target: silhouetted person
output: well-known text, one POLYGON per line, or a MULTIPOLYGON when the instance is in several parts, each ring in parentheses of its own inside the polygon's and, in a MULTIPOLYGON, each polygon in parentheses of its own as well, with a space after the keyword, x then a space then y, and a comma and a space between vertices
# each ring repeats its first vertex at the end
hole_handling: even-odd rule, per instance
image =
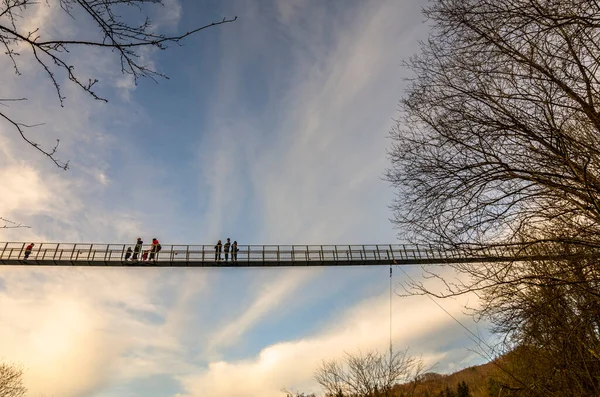
POLYGON ((132 254, 132 250, 131 247, 128 247, 126 252, 125 255, 125 261, 129 260, 129 258, 130 258, 132 254))
POLYGON ((24 259, 27 260, 30 255, 35 244, 34 243, 30 243, 25 249, 24 255, 24 259))
POLYGON ((150 260, 153 260, 160 250, 162 248, 159 242, 156 238, 153 238, 152 240, 152 244, 150 252, 150 260))
POLYGON ((237 262, 237 253, 239 250, 238 246, 237 245, 237 241, 234 241, 232 247, 232 258, 233 262, 237 262))
POLYGON ((227 242, 223 245, 225 255, 225 259, 226 263, 228 261, 229 253, 231 245, 230 238, 227 238, 227 242))
POLYGON ((134 250, 132 260, 138 260, 138 256, 142 249, 143 242, 141 238, 138 237, 137 240, 134 250))
POLYGON ((217 261, 217 262, 221 260, 221 255, 222 245, 221 240, 218 240, 218 242, 215 246, 215 261, 217 261))

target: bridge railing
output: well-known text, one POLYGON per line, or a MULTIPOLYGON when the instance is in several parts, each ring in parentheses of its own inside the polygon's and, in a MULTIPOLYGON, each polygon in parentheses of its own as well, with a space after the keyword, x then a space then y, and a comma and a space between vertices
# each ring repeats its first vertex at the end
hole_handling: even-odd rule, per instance
MULTIPOLYGON (((527 247, 491 246, 469 251, 421 245, 380 244, 378 245, 239 245, 236 254, 232 251, 226 253, 222 247, 220 254, 220 263, 225 263, 225 255, 228 255, 228 262, 263 263, 331 263, 338 264, 351 263, 355 264, 366 263, 393 263, 394 261, 406 263, 417 263, 454 262, 466 259, 492 259, 523 258, 532 255, 527 247)), ((127 248, 134 250, 136 244, 56 243, 35 243, 27 262, 46 263, 69 262, 94 263, 125 262, 127 248)), ((162 250, 157 253, 148 252, 148 262, 181 263, 205 263, 216 262, 216 251, 213 245, 162 245, 162 250)), ((0 261, 23 261, 27 243, 18 242, 0 242, 0 261)), ((143 263, 142 257, 144 252, 151 251, 151 244, 144 244, 135 262, 143 263)), ((132 263, 133 255, 128 260, 132 263)))
MULTIPOLYGON (((248 262, 342 262, 383 261, 450 257, 452 253, 428 247, 391 244, 384 245, 238 245, 238 252, 220 250, 221 261, 228 255, 229 262, 233 260, 248 262)), ((93 262, 97 261, 114 262, 124 261, 128 248, 135 249, 135 244, 56 243, 35 243, 28 259, 32 261, 54 261, 93 262)), ((217 254, 214 245, 162 245, 161 251, 154 254, 153 261, 164 262, 215 262, 217 254)), ((0 242, 0 260, 23 260, 28 243, 18 242, 0 242)), ((148 252, 148 259, 152 253, 150 244, 144 244, 137 256, 140 262, 144 252, 148 252)))

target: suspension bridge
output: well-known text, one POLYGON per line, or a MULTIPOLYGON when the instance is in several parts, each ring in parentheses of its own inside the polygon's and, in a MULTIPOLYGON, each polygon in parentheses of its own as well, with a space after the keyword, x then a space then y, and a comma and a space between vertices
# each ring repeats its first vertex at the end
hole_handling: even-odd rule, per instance
POLYGON ((565 253, 559 254, 554 250, 537 246, 503 246, 499 245, 464 249, 438 247, 429 245, 376 244, 372 245, 239 245, 237 252, 216 252, 214 245, 162 245, 162 249, 143 260, 143 253, 151 251, 151 245, 143 245, 136 259, 126 256, 128 248, 134 248, 135 244, 54 243, 35 243, 26 260, 25 253, 29 243, 19 242, 0 242, 0 265, 67 266, 103 266, 126 267, 130 266, 151 267, 266 267, 289 266, 344 266, 401 265, 423 265, 520 261, 534 260, 565 259, 565 253))

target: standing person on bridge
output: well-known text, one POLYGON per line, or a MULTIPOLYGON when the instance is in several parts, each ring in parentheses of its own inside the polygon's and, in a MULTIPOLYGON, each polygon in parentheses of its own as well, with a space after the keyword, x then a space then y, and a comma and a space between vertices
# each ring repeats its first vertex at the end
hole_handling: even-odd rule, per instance
POLYGON ((125 261, 128 261, 132 254, 132 250, 131 247, 128 247, 125 254, 125 261))
POLYGON ((30 243, 25 249, 24 256, 24 260, 27 260, 32 251, 33 248, 35 244, 34 243, 30 243))
POLYGON ((230 238, 227 238, 227 242, 223 246, 225 254, 225 262, 227 262, 228 261, 229 253, 231 245, 230 238))
POLYGON ((215 248, 215 261, 218 262, 221 260, 221 253, 222 245, 221 240, 218 240, 218 241, 214 248, 215 248))
POLYGON ((156 238, 152 238, 152 243, 150 255, 150 260, 154 260, 155 258, 155 257, 161 249, 162 248, 159 242, 156 238))
POLYGON ((143 242, 141 238, 139 237, 138 236, 137 241, 134 250, 132 260, 138 260, 138 256, 142 249, 143 242))
POLYGON ((232 247, 232 260, 233 262, 237 262, 237 253, 239 250, 238 246, 237 245, 237 241, 234 241, 232 247))

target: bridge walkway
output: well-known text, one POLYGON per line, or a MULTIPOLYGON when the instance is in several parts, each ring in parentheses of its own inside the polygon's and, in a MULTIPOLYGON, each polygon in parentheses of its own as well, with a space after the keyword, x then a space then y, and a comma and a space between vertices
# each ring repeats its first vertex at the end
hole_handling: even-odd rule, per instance
MULTIPOLYGON (((397 264, 402 265, 414 265, 517 261, 535 259, 539 260, 557 258, 553 253, 540 253, 539 247, 535 250, 526 247, 496 246, 483 247, 476 250, 463 250, 421 245, 385 244, 363 245, 240 245, 236 256, 230 251, 228 261, 225 261, 225 252, 221 252, 221 261, 216 260, 214 245, 162 245, 162 249, 153 260, 139 260, 124 260, 128 246, 134 248, 135 244, 56 243, 36 243, 28 259, 24 260, 25 247, 30 243, 18 242, 0 242, 0 265, 71 266, 102 266, 185 267, 266 267, 289 266, 364 266, 397 264)), ((150 249, 151 245, 145 244, 142 248, 142 252, 150 249)))

